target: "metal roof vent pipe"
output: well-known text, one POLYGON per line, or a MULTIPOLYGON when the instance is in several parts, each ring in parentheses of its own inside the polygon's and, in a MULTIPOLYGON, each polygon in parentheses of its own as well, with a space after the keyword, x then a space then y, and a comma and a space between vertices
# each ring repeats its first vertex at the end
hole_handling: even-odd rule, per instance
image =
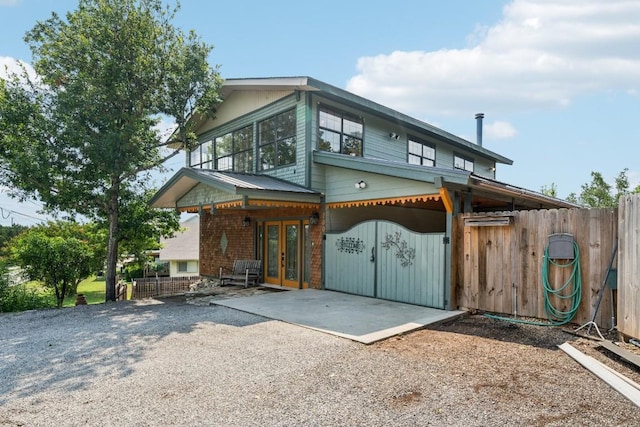
POLYGON ((477 123, 477 145, 482 146, 483 127, 483 123, 484 113, 478 113, 474 115, 477 123))

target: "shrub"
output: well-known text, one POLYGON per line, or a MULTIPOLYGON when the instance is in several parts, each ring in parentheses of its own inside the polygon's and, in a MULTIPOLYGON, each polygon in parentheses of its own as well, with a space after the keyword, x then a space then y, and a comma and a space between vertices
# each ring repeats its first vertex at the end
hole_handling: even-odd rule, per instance
POLYGON ((15 312, 35 309, 46 308, 54 306, 53 301, 49 295, 43 295, 34 289, 30 289, 24 284, 11 286, 8 279, 7 270, 5 265, 0 263, 0 312, 15 312))

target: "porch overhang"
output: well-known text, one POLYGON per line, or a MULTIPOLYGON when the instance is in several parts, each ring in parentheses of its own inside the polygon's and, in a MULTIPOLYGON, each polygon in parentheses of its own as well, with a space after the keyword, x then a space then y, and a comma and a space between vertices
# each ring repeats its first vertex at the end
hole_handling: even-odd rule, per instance
POLYGON ((273 177, 265 175, 187 168, 181 169, 159 189, 149 202, 150 206, 154 208, 170 208, 188 212, 197 212, 202 210, 233 209, 267 209, 277 207, 320 207, 321 194, 298 185, 273 177))
POLYGON ((569 202, 495 180, 468 171, 415 165, 406 163, 373 158, 346 156, 341 154, 318 151, 313 152, 313 161, 319 164, 357 171, 432 184, 435 191, 424 194, 409 194, 391 198, 385 197, 366 200, 354 200, 335 202, 327 201, 327 208, 366 206, 390 204, 409 204, 421 203, 422 207, 432 208, 437 201, 441 208, 452 214, 456 209, 454 194, 467 197, 469 206, 472 211, 489 211, 535 209, 575 208, 580 206, 569 202))
POLYGON ((582 206, 564 200, 555 198, 547 195, 471 173, 466 184, 450 181, 445 177, 438 178, 435 183, 438 187, 467 196, 473 212, 542 209, 577 208, 582 206))

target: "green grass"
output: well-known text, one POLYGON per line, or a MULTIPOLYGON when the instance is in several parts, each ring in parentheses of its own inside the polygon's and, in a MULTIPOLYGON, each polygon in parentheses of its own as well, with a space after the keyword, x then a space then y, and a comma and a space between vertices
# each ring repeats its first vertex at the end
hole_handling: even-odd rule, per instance
MULTIPOLYGON (((84 294, 88 304, 96 304, 105 302, 105 281, 104 277, 99 277, 93 276, 83 280, 78 286, 77 291, 78 294, 84 294)), ((66 297, 63 304, 64 307, 75 306, 76 296, 66 297)))

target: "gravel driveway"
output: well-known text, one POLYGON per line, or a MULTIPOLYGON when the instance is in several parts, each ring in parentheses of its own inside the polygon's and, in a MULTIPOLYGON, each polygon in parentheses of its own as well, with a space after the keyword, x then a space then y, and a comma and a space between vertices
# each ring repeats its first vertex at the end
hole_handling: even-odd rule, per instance
MULTIPOLYGON (((19 426, 160 426, 320 426, 509 425, 541 425, 526 416, 532 404, 523 399, 506 408, 492 408, 491 396, 486 397, 469 387, 449 387, 439 381, 429 382, 438 373, 419 369, 388 346, 367 346, 322 333, 218 306, 198 306, 179 301, 145 300, 12 314, 0 314, 0 425, 19 426)), ((603 425, 603 417, 594 417, 592 425, 603 425)), ((633 411, 633 406, 621 401, 622 407, 633 411)), ((558 425, 567 423, 564 417, 558 425)), ((608 398, 619 398, 611 393, 608 398)))

